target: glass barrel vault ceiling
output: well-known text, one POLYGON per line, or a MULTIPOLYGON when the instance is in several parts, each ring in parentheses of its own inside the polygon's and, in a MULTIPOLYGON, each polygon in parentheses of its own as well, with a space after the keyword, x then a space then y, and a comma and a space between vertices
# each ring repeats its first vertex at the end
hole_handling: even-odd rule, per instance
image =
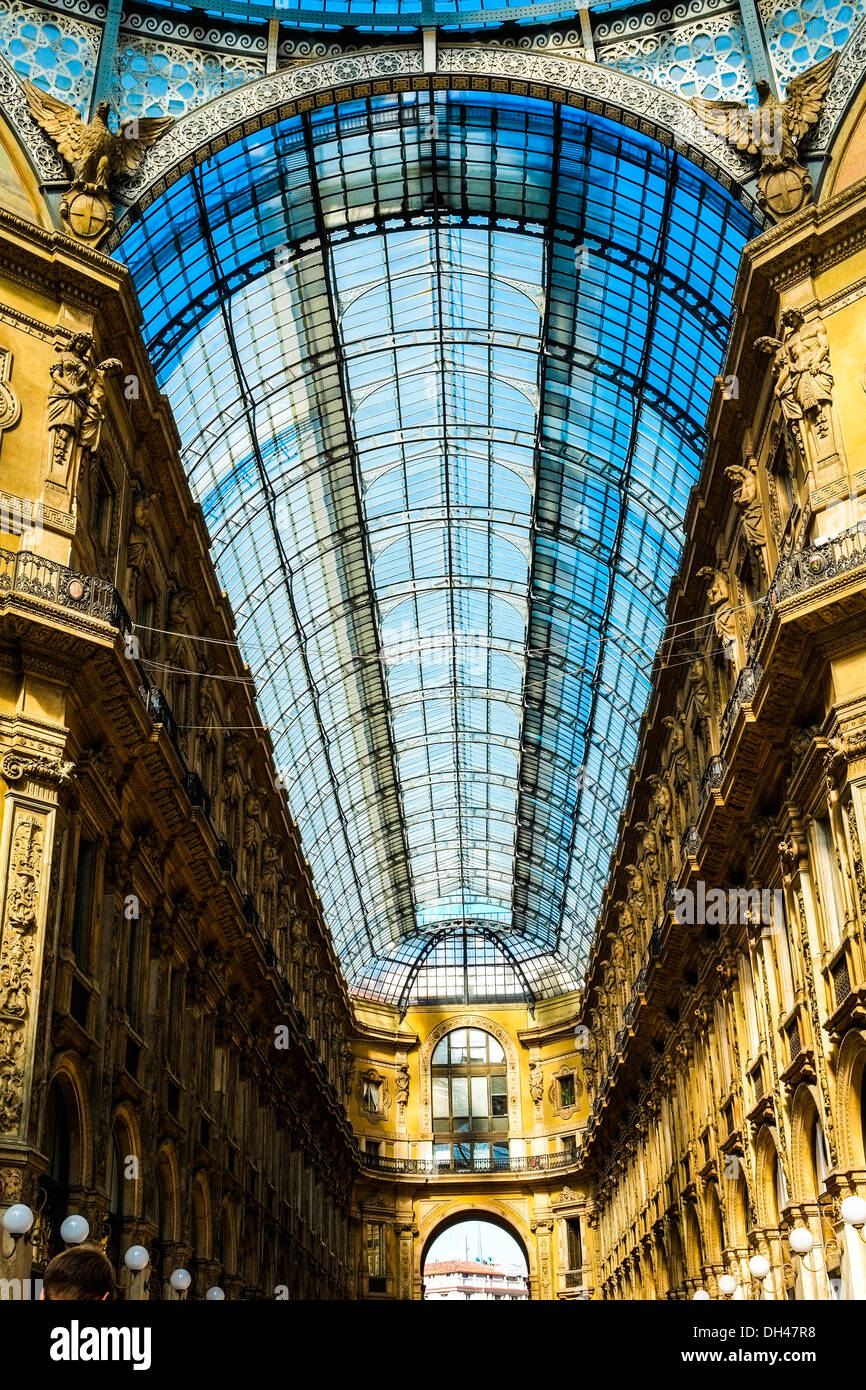
POLYGON ((680 545, 681 519, 698 470, 710 387, 722 359, 738 254, 755 224, 704 172, 652 140, 580 111, 517 98, 425 92, 353 102, 284 120, 227 148, 177 183, 133 225, 120 250, 134 273, 155 368, 176 412, 187 470, 211 531, 219 577, 228 592, 321 898, 350 985, 380 999, 539 997, 575 987, 596 919, 680 545))

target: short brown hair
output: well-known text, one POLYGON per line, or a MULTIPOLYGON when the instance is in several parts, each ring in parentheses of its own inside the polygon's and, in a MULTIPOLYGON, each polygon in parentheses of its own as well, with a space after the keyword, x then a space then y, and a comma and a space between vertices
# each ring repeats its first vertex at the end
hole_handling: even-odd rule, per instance
POLYGON ((43 1292, 46 1300, 102 1300, 107 1295, 113 1299, 115 1291, 115 1275, 110 1261, 98 1246, 91 1244, 82 1244, 67 1249, 53 1258, 46 1267, 43 1277, 43 1292))

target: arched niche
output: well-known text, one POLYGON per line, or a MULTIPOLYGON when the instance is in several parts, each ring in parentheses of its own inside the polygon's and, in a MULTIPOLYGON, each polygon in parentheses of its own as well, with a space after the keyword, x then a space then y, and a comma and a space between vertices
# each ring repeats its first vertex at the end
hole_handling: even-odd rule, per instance
POLYGON ((716 1185, 711 1182, 707 1184, 704 1196, 703 1209, 704 1254, 706 1262, 714 1264, 721 1263, 726 1243, 721 1207, 716 1185))
POLYGON ((792 1200, 814 1202, 824 1189, 824 1179, 829 1168, 826 1150, 826 1145, 817 1093, 814 1088, 806 1084, 801 1084, 796 1091, 792 1108, 791 1137, 792 1200))
POLYGON ((686 1204, 685 1208, 683 1229, 686 1276, 692 1278, 700 1277, 702 1267, 704 1263, 704 1249, 697 1212, 693 1204, 686 1204))
POLYGON ((761 1126, 756 1143, 756 1199, 758 1223, 761 1228, 777 1228, 780 1223, 784 1195, 783 1190, 784 1179, 779 1152, 775 1139, 767 1126, 761 1126))
POLYGON ((68 1183, 70 1188, 85 1188, 91 1184, 94 1158, 92 1120, 87 1081, 77 1055, 70 1052, 62 1054, 56 1061, 49 1083, 46 1099, 43 1145, 49 1144, 52 1124, 52 1107, 62 1103, 68 1130, 69 1153, 68 1164, 68 1183))
POLYGON ((180 1171, 176 1152, 172 1144, 165 1144, 158 1153, 156 1167, 156 1180, 159 1202, 159 1226, 157 1237, 161 1243, 177 1243, 181 1237, 180 1193, 180 1171))
POLYGON ((193 1202, 193 1220, 194 1258, 200 1261, 209 1261, 212 1257, 213 1244, 212 1213, 212 1205, 210 1189, 205 1174, 199 1171, 194 1179, 192 1192, 193 1202))
POLYGON ((419 1056, 420 1075, 419 1084, 421 1133, 426 1138, 432 1135, 431 1092, 431 1065, 433 1053, 440 1040, 455 1029, 474 1028, 487 1032, 499 1042, 506 1057, 508 1109, 508 1132, 511 1137, 519 1135, 522 1129, 520 1094, 519 1062, 517 1046, 506 1030, 493 1020, 482 1014, 466 1013, 444 1020, 433 1029, 422 1045, 419 1056))
MULTIPOLYGON (((123 1197, 123 1213, 125 1217, 141 1217, 143 1196, 141 1171, 143 1150, 139 1122, 134 1107, 128 1102, 123 1102, 115 1111, 113 1118, 112 1136, 117 1146, 123 1197), (134 1164, 127 1164, 132 1157, 138 1161, 134 1164)), ((110 1169, 107 1163, 106 1172, 110 1169)))
POLYGON ((844 1038, 840 1047, 836 1083, 836 1130, 838 1150, 838 1166, 843 1170, 866 1168, 866 1040, 859 1032, 851 1031, 844 1038))

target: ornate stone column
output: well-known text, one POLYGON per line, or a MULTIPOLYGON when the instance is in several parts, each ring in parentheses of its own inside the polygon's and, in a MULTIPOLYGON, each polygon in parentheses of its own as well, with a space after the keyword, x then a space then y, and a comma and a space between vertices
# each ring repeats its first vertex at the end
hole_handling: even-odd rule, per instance
POLYGON ((398 1299, 411 1300, 415 1298, 414 1279, 414 1242, 419 1232, 411 1220, 409 1221, 398 1221, 396 1229, 397 1234, 398 1274, 398 1299))
POLYGON ((537 1279, 538 1287, 535 1292, 538 1300, 549 1301, 553 1299, 551 1255, 551 1238, 553 1230, 553 1221, 549 1217, 533 1221, 531 1229, 536 1238, 537 1254, 537 1279))
MULTIPOLYGON (((53 906, 59 875, 59 844, 55 845, 59 786, 70 779, 72 765, 61 760, 54 751, 7 751, 0 764, 0 776, 5 784, 0 835, 0 892, 3 898, 0 919, 0 1212, 18 1199, 35 1204, 35 1182, 44 1165, 32 1146, 31 1117, 46 1082, 38 1052, 40 1041, 39 1016, 46 1017, 51 1001, 43 998, 46 968, 53 951, 53 906)), ((29 1277, 32 1247, 21 1240, 12 1260, 0 1260, 5 1277, 29 1277)))

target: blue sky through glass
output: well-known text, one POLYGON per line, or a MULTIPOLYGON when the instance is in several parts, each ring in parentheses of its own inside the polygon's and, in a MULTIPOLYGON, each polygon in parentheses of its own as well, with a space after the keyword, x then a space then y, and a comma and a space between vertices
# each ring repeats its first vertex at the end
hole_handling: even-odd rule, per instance
POLYGON ((176 184, 133 225, 120 250, 134 272, 157 374, 175 409, 190 481, 208 519, 219 577, 229 594, 324 908, 350 982, 362 992, 397 999, 413 986, 424 996, 510 998, 574 988, 594 927, 680 544, 680 524, 699 466, 710 386, 722 359, 738 253, 753 227, 745 211, 688 160, 596 116, 518 98, 436 93, 351 102, 285 120, 229 146, 176 184))

